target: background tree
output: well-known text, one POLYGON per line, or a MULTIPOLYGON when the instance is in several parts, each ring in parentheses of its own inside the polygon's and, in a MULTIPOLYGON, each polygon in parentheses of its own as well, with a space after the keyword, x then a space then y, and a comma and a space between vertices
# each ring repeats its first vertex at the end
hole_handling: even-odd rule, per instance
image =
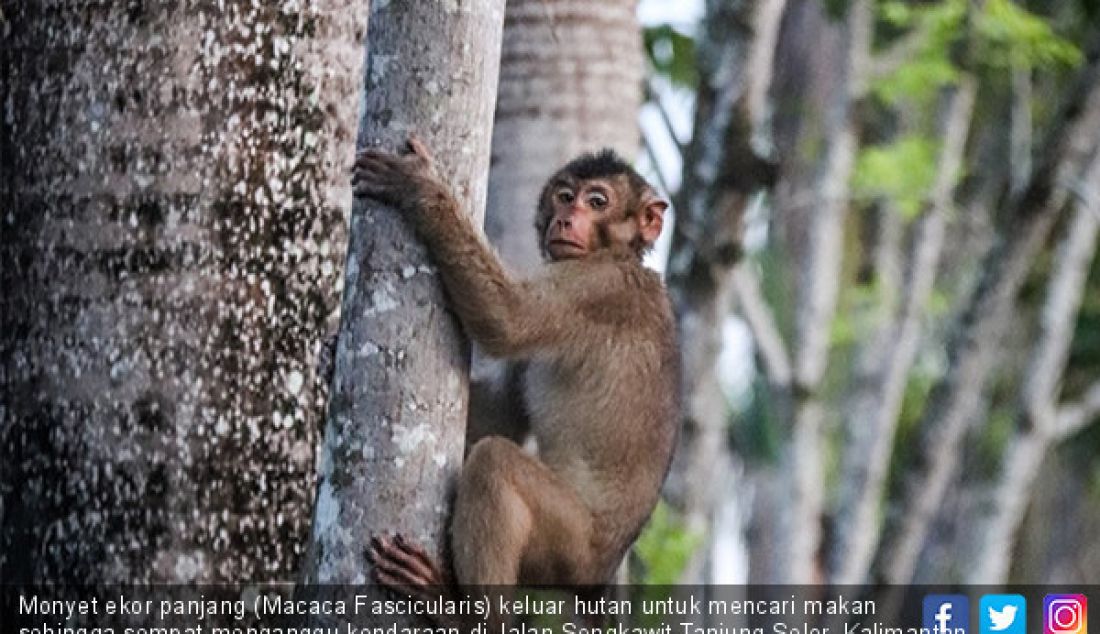
MULTIPOLYGON (((672 77, 688 58, 700 72, 694 86, 696 127, 683 149, 684 179, 676 200, 678 225, 669 270, 685 333, 688 442, 703 419, 711 421, 712 459, 732 445, 747 462, 749 486, 728 487, 725 494, 754 501, 747 537, 751 579, 762 581, 858 583, 874 575, 896 582, 961 580, 967 552, 990 565, 968 569, 970 580, 1003 581, 1014 548, 1043 549, 1035 539, 1018 545, 1015 527, 1040 518, 1025 510, 1042 480, 1038 466, 1058 440, 1085 433, 1096 418, 1094 337, 1087 289, 1096 283, 1091 227, 1082 217, 1094 203, 1088 184, 1099 138, 1093 102, 1096 14, 1087 5, 1004 2, 709 2, 696 34, 675 31, 689 46, 670 46, 655 68, 672 77), (722 317, 733 306, 753 336, 758 380, 735 393, 722 390, 722 317), (742 184, 750 169, 722 170, 754 155, 778 161, 776 179, 742 184), (698 126, 710 114, 715 90, 731 94, 712 118, 740 134, 698 126), (743 50, 721 75, 714 73, 714 50, 743 50), (1072 222, 1056 259, 1049 237, 1060 222, 1072 222), (1037 311, 1043 287, 1048 298, 1041 323, 1037 311), (763 189, 748 205, 735 203, 763 189)), ((710 474, 718 461, 685 453, 678 460, 710 474)), ((715 514, 722 497, 701 495, 693 513, 715 514)), ((1075 452, 1075 464, 1095 464, 1095 446, 1075 452)), ((1048 573, 1023 568, 1012 573, 1025 581, 1048 573)))
POLYGON ((363 15, 366 2, 334 0, 323 4, 107 3, 4 2, 0 18, 0 196, 0 467, 0 577, 6 581, 163 582, 288 579, 296 569, 313 495, 313 443, 326 390, 314 373, 314 357, 327 316, 335 307, 353 133, 362 30, 349 16, 363 15))
MULTIPOLYGON (((462 459, 467 409, 469 348, 455 319, 447 312, 441 286, 422 245, 393 209, 357 199, 352 212, 342 318, 335 359, 335 371, 323 445, 310 555, 304 565, 305 580, 320 583, 365 583, 368 579, 364 554, 368 536, 399 531, 443 555, 447 503, 462 459)), ((376 3, 372 6, 367 41, 365 101, 358 146, 380 143, 393 150, 403 146, 411 132, 421 136, 439 157, 438 166, 463 207, 481 219, 483 206, 505 2, 498 1, 441 11, 434 2, 376 3)))
POLYGON ((635 15, 637 0, 614 0, 596 3, 583 0, 508 0, 502 45, 500 78, 492 141, 492 169, 490 173, 485 232, 506 263, 519 272, 531 272, 541 261, 533 227, 534 212, 540 190, 551 171, 582 152, 611 147, 632 160, 637 154, 640 138, 637 117, 631 116, 640 106, 644 62, 640 28, 635 15))

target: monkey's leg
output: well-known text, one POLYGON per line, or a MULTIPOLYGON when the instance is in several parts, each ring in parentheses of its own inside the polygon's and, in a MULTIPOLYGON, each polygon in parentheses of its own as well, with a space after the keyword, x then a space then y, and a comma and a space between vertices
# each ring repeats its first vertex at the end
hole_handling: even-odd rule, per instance
POLYGON ((594 555, 592 551, 592 515, 571 486, 536 458, 524 452, 514 442, 491 436, 480 440, 472 449, 460 476, 452 525, 452 546, 456 579, 460 587, 487 585, 582 584, 595 582, 594 555))

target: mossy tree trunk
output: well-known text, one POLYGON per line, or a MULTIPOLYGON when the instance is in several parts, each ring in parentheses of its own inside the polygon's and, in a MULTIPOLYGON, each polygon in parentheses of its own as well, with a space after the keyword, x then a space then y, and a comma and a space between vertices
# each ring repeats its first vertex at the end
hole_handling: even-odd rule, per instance
POLYGON ((313 449, 326 391, 313 370, 326 315, 335 311, 353 143, 362 33, 350 26, 366 9, 366 0, 331 0, 322 9, 311 3, 218 3, 202 0, 163 3, 61 3, 29 0, 4 4, 0 20, 0 288, 0 550, 0 580, 17 581, 168 582, 290 579, 297 569, 315 487, 313 449))

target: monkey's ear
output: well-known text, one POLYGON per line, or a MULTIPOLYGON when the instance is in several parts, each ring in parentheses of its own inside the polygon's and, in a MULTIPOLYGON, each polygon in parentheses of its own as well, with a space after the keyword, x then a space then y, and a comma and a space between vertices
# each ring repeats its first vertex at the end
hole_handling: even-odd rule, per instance
POLYGON ((669 204, 654 193, 650 193, 643 199, 642 208, 638 218, 638 225, 643 242, 648 246, 654 244, 662 231, 664 213, 669 204))

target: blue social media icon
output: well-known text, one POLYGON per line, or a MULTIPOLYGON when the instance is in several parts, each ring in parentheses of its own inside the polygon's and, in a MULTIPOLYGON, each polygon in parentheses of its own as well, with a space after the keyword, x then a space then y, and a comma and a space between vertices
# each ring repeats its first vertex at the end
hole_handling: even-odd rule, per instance
POLYGON ((969 598, 964 595, 928 595, 924 597, 922 608, 922 627, 932 634, 967 634, 969 630, 969 598))
POLYGON ((980 634, 1026 634, 1026 601, 1023 596, 1016 594, 996 594, 982 596, 979 606, 979 616, 980 634))

